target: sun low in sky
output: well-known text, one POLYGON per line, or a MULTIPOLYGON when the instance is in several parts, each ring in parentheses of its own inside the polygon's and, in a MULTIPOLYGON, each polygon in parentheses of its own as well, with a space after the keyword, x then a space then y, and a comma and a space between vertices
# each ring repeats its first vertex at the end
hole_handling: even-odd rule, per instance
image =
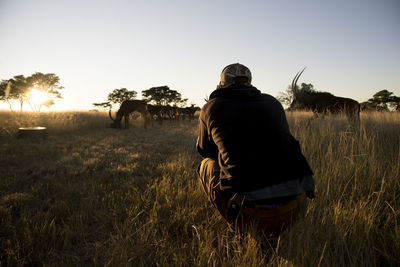
MULTIPOLYGON (((366 100, 379 90, 386 89, 400 96, 399 78, 400 74, 400 2, 396 0, 378 0, 322 1, 316 0, 294 1, 207 1, 134 1, 18 0, 0 0, 0 79, 9 79, 16 75, 28 76, 36 72, 54 73, 60 77, 60 83, 64 88, 61 92, 63 99, 56 99, 52 110, 87 110, 93 108, 92 103, 105 101, 108 93, 117 88, 135 90, 141 98, 141 91, 154 87, 166 85, 182 94, 191 103, 202 106, 206 97, 217 87, 220 73, 226 65, 237 62, 246 65, 252 71, 253 85, 263 92, 276 96, 287 88, 296 73, 307 65, 307 69, 299 82, 312 83, 316 90, 327 91, 339 96, 349 97, 361 102, 366 100)), ((0 108, 9 109, 5 103, 0 103, 0 108)))
POLYGON ((49 98, 48 94, 44 92, 37 89, 33 89, 29 91, 28 95, 27 95, 31 102, 36 105, 39 105, 49 99, 49 98))

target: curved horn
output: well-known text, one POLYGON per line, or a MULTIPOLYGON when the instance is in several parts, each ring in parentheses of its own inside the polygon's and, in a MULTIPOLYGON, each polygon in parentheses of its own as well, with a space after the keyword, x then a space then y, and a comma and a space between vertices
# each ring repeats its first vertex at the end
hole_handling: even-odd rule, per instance
POLYGON ((291 87, 293 92, 297 91, 297 85, 296 85, 299 78, 303 72, 306 68, 305 66, 305 68, 297 73, 292 82, 292 86, 291 87))
POLYGON ((112 120, 115 122, 116 122, 116 120, 112 118, 111 109, 111 105, 109 111, 109 116, 111 119, 112 120))

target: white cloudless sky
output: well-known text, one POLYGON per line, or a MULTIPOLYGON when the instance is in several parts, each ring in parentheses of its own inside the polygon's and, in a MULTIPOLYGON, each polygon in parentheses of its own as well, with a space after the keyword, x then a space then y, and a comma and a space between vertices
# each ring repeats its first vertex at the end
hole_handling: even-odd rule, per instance
MULTIPOLYGON (((265 93, 277 96, 279 91, 284 91, 299 70, 307 66, 299 82, 312 83, 317 90, 330 92, 339 96, 349 97, 361 102, 365 101, 378 91, 387 89, 400 97, 400 0, 339 0, 333 1, 317 0, 211 1, 171 0, 165 1, 79 0, 0 0, 0 79, 8 79, 20 74, 28 76, 36 72, 55 73, 60 77, 63 99, 57 100, 54 109, 85 110, 93 108, 92 103, 105 101, 108 94, 114 89, 123 87, 137 92, 141 99, 141 91, 156 86, 166 85, 179 92, 191 103, 203 106, 205 97, 215 89, 221 71, 226 65, 239 62, 249 67, 253 75, 253 85, 265 93)), ((3 103, 0 108, 9 108, 3 103)))

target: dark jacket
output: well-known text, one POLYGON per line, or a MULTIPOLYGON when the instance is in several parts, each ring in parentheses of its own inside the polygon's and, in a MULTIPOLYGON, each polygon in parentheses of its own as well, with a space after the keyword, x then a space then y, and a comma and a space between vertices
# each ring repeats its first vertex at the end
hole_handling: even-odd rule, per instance
POLYGON ((217 89, 210 95, 209 100, 201 110, 199 120, 199 132, 197 148, 202 157, 217 158, 221 168, 220 177, 220 185, 222 190, 231 190, 235 192, 247 192, 294 179, 307 175, 312 175, 312 171, 302 153, 298 142, 290 133, 285 113, 282 106, 274 97, 262 93, 255 87, 233 86, 217 89))

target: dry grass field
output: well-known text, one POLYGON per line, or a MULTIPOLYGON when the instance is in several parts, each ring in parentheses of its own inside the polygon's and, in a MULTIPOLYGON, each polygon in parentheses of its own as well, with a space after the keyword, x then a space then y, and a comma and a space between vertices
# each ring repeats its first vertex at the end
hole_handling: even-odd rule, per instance
POLYGON ((310 113, 288 113, 288 119, 293 135, 300 141, 303 151, 315 172, 316 198, 308 205, 307 216, 281 235, 275 249, 266 249, 259 237, 249 234, 238 235, 229 231, 200 188, 194 171, 201 159, 195 149, 197 121, 164 121, 163 125, 155 124, 147 130, 142 129, 141 121, 134 121, 130 130, 108 128, 110 121, 106 113, 21 113, 0 112, 0 266, 237 266, 400 266, 400 113, 378 113, 362 114, 360 127, 351 127, 343 117, 312 118, 310 113), (18 127, 46 126, 49 133, 46 139, 16 139, 18 127))

